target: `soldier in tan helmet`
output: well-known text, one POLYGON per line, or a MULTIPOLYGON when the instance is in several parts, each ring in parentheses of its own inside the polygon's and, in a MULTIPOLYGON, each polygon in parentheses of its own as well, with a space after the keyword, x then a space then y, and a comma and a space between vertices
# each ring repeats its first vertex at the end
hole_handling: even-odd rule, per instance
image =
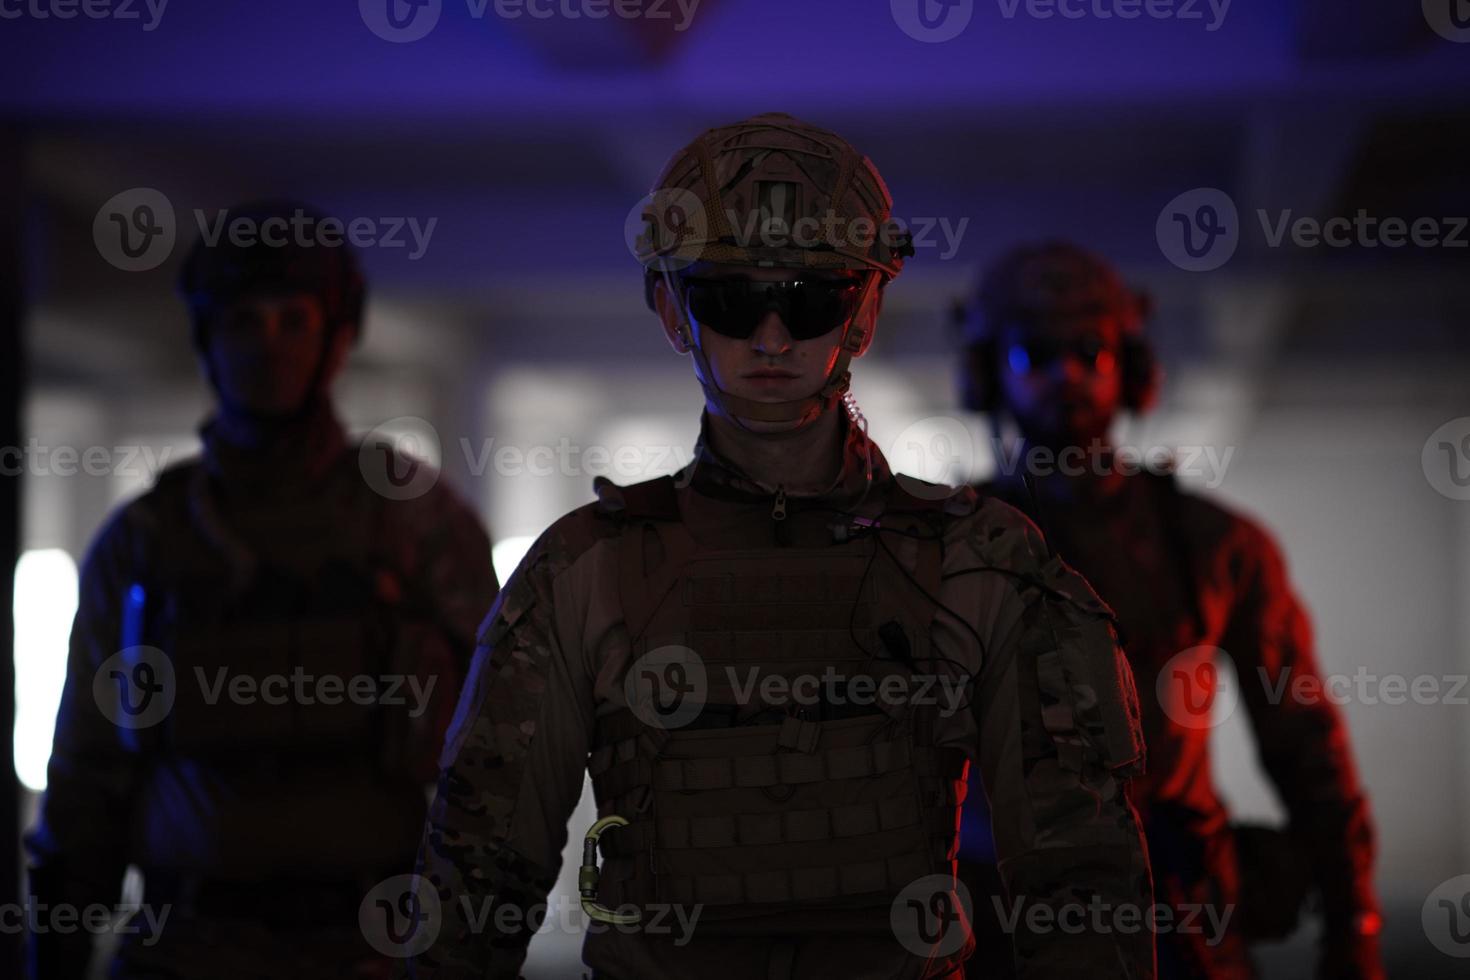
POLYGON ((599 980, 957 978, 973 948, 968 902, 955 879, 958 815, 972 762, 990 789, 1004 877, 1023 909, 1013 938, 1022 977, 1153 978, 1153 936, 1138 924, 1153 901, 1144 842, 1124 788, 1143 763, 1136 696, 1107 609, 1016 510, 963 489, 894 478, 848 391, 850 361, 868 350, 885 290, 911 252, 876 168, 837 135, 780 113, 709 130, 672 158, 651 195, 638 245, 648 298, 676 352, 691 354, 706 401, 694 460, 678 474, 622 488, 598 479, 598 500, 559 519, 537 540, 490 610, 446 745, 415 882, 401 906, 418 927, 404 938, 410 976, 516 978, 542 915, 559 863, 585 772, 591 772, 599 815, 583 868, 584 960, 599 980))

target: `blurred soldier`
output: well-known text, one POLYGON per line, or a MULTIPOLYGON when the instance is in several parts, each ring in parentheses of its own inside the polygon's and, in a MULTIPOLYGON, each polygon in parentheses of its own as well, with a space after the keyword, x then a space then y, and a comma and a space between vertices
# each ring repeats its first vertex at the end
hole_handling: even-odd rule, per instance
MULTIPOLYGON (((365 286, 347 247, 310 240, 323 217, 297 204, 269 203, 230 211, 230 222, 248 222, 260 237, 198 242, 184 265, 180 287, 192 315, 193 341, 219 406, 202 431, 203 455, 162 473, 155 488, 114 515, 87 555, 40 824, 28 840, 33 898, 50 905, 116 904, 125 867, 142 869, 145 904, 164 924, 154 935, 140 918, 116 955, 112 976, 162 978, 368 977, 386 975, 389 963, 368 947, 358 924, 359 905, 377 881, 411 870, 440 746, 480 612, 497 591, 487 536, 470 510, 441 484, 416 498, 391 500, 372 489, 334 411, 329 389, 358 333, 365 286)), ((38 931, 31 938, 32 970, 46 980, 84 976, 91 936, 38 931)), ((413 460, 372 457, 402 474, 413 460)))
POLYGON ((1142 761, 1135 693, 1106 610, 1079 576, 1046 554, 1036 529, 1010 506, 958 489, 894 478, 849 395, 849 365, 872 341, 883 292, 913 245, 890 224, 891 197, 873 165, 836 134, 778 113, 707 131, 672 158, 656 185, 637 250, 646 267, 646 295, 675 351, 691 355, 706 398, 694 460, 679 474, 625 487, 594 480, 599 499, 557 520, 534 544, 487 617, 442 760, 442 776, 421 852, 420 906, 438 908, 410 970, 412 977, 516 977, 558 867, 585 770, 593 777, 605 867, 590 852, 580 882, 589 919, 582 957, 599 980, 957 978, 974 942, 953 876, 958 810, 971 761, 995 790, 999 843, 1010 885, 1041 912, 1015 938, 1026 978, 1154 976, 1151 935, 1047 926, 1046 914, 1091 901, 1145 908, 1151 901, 1145 847, 1123 787, 1142 761), (959 695, 935 698, 927 681, 959 695))
MULTIPOLYGON (((1158 939, 1160 977, 1217 979, 1253 976, 1247 940, 1282 937, 1294 929, 1309 879, 1320 891, 1324 923, 1319 978, 1381 978, 1377 938, 1380 919, 1370 877, 1374 846, 1367 804, 1356 777, 1342 720, 1327 699, 1271 699, 1280 684, 1318 677, 1308 619, 1289 585, 1280 549, 1258 524, 1179 488, 1172 474, 1129 469, 1106 440, 1118 411, 1145 412, 1153 401, 1158 371, 1143 332, 1144 304, 1104 261, 1068 243, 1014 249, 989 269, 965 318, 967 407, 1015 419, 1021 445, 1001 450, 998 479, 979 488, 983 495, 1007 500, 1037 520, 1058 553, 1079 570, 1117 612, 1142 701, 1148 768, 1129 790, 1144 821, 1159 901, 1174 907, 1176 920, 1158 939), (1214 647, 1232 657, 1263 765, 1290 814, 1290 837, 1258 827, 1232 828, 1211 780, 1209 746, 1214 647), (1192 930, 1181 924, 1190 907, 1203 907, 1192 930)), ((964 816, 962 873, 980 895, 993 890, 994 872, 983 792, 974 780, 964 816)))

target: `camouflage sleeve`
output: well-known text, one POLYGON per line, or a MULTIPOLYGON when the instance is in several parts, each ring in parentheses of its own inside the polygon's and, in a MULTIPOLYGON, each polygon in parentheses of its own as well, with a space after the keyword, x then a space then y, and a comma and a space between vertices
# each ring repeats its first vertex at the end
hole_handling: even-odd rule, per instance
POLYGON ((1141 769, 1144 754, 1132 677, 1111 622, 1111 612, 1078 574, 1048 553, 1038 531, 1020 513, 993 499, 980 511, 974 546, 984 567, 1009 585, 996 592, 1008 608, 991 622, 975 706, 980 734, 978 758, 990 801, 999 868, 1011 901, 1000 915, 1013 939, 1019 978, 1032 980, 1081 975, 1132 980, 1155 977, 1154 934, 1150 927, 1152 888, 1145 844, 1137 816, 1125 794, 1128 777, 1141 769))
POLYGON ((1237 552, 1237 595, 1220 645, 1235 661, 1263 765, 1290 815, 1291 834, 1310 862, 1314 878, 1322 893, 1327 936, 1349 936, 1376 920, 1378 906, 1372 883, 1374 836, 1367 801, 1356 774, 1345 725, 1322 680, 1314 652, 1311 623, 1289 584, 1282 554, 1266 532, 1242 520, 1243 543, 1237 552))
POLYGON ((412 501, 413 553, 406 584, 410 609, 418 610, 427 628, 408 635, 405 654, 415 659, 414 670, 436 685, 427 710, 416 724, 423 727, 419 738, 413 740, 411 770, 426 784, 435 781, 438 761, 454 709, 456 692, 462 689, 476 644, 477 626, 498 595, 499 585, 493 565, 491 543, 476 514, 453 492, 442 484, 420 502, 412 501))
MULTIPOLYGON (((103 713, 93 693, 93 681, 102 663, 122 649, 122 600, 130 586, 136 528, 124 513, 115 517, 95 541, 83 563, 77 612, 70 637, 66 674, 37 826, 24 840, 30 859, 29 886, 35 901, 54 907, 64 905, 79 909, 94 903, 116 904, 128 859, 129 823, 118 816, 130 814, 139 759, 125 744, 122 731, 103 713)), ((91 950, 90 933, 81 929, 69 935, 52 931, 28 936, 31 975, 38 978, 82 978, 91 950)))
POLYGON ((559 868, 569 820, 582 788, 593 711, 591 681, 580 657, 580 643, 563 637, 557 614, 570 623, 577 619, 565 594, 557 610, 558 576, 569 564, 564 543, 555 525, 537 541, 498 596, 485 622, 440 761, 440 778, 418 857, 418 873, 438 898, 434 941, 407 964, 407 975, 416 978, 466 977, 516 978, 559 868))

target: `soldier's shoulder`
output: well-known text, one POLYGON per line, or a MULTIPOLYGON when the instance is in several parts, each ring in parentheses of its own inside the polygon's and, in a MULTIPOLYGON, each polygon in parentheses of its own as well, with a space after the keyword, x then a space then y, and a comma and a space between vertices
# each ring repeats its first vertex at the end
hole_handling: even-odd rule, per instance
POLYGON ((154 551, 152 543, 171 522, 187 520, 189 484, 202 465, 197 456, 171 464, 160 472, 147 489, 113 507, 89 542, 84 561, 84 569, 119 568, 138 564, 154 551))
POLYGON ((1177 485, 1175 489, 1181 518, 1181 528, 1203 552, 1232 555, 1238 561, 1254 558, 1278 559, 1281 551, 1276 535, 1259 519, 1210 495, 1177 485))
POLYGON ((552 522, 535 538, 497 595, 497 600, 478 631, 481 644, 496 637, 495 631, 509 629, 527 611, 543 599, 549 599, 557 580, 600 544, 615 539, 622 527, 616 511, 608 508, 602 498, 571 510, 552 522))
POLYGON ((983 488, 967 487, 968 494, 974 505, 972 512, 957 521, 951 530, 964 566, 990 569, 1008 578, 1017 589, 1033 599, 1058 599, 1093 614, 1113 616, 1113 612, 1083 576, 1051 551, 1041 530, 1025 513, 999 497, 985 492, 983 488))

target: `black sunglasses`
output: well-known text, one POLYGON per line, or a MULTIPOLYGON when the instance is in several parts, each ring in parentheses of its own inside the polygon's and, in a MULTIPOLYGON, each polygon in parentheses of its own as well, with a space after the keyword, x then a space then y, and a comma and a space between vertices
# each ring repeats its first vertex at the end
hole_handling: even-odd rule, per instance
POLYGON ((685 276, 681 280, 689 313, 696 321, 722 335, 735 339, 748 339, 769 310, 776 310, 794 340, 814 339, 849 321, 856 313, 863 293, 864 279, 852 277, 782 281, 753 281, 746 279, 707 279, 685 276))

